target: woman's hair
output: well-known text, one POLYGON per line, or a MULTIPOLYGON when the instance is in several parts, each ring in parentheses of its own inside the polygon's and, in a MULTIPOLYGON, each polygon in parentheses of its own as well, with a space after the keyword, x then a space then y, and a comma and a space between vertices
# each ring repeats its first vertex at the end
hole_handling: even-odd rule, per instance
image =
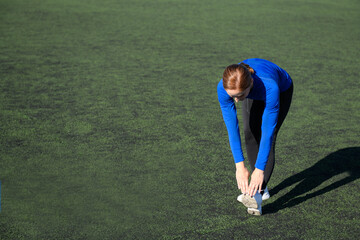
POLYGON ((223 74, 223 85, 224 89, 233 90, 238 90, 242 91, 249 87, 251 83, 251 74, 255 73, 254 69, 249 66, 250 65, 243 63, 239 63, 241 64, 233 64, 228 66, 225 70, 223 74))

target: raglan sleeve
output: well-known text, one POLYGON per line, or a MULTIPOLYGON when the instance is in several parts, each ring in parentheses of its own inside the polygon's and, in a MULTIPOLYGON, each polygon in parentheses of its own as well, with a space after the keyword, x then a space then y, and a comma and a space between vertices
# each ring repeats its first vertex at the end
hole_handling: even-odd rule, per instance
POLYGON ((259 169, 264 171, 267 163, 271 148, 274 134, 277 123, 279 111, 279 103, 280 91, 278 86, 275 84, 268 89, 267 88, 266 93, 265 107, 262 118, 261 135, 259 150, 255 167, 259 169))
POLYGON ((223 87, 222 79, 217 86, 218 101, 219 101, 222 114, 228 133, 230 146, 234 159, 235 163, 244 161, 243 152, 242 152, 238 121, 236 107, 234 101, 227 93, 223 87))

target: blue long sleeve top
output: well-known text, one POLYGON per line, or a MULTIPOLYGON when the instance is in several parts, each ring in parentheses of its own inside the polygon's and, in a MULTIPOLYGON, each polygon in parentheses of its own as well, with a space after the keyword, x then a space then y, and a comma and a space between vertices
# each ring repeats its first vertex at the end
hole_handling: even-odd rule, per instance
MULTIPOLYGON (((247 64, 255 70, 255 74, 252 74, 253 81, 253 86, 247 98, 264 101, 265 103, 265 107, 262 118, 261 135, 260 145, 255 167, 261 170, 265 170, 272 142, 279 111, 279 102, 280 92, 286 91, 290 87, 292 82, 291 78, 287 72, 272 62, 262 59, 256 58, 241 61, 247 64)), ((223 117, 228 133, 230 146, 234 159, 235 163, 242 162, 244 159, 241 144, 236 107, 233 98, 228 95, 223 86, 223 80, 221 79, 217 87, 218 98, 223 117)))

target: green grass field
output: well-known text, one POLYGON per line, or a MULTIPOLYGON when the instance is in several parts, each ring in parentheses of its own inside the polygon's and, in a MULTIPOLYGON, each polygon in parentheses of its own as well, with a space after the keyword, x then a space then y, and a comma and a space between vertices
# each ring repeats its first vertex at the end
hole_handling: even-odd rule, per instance
POLYGON ((356 0, 272 0, 237 1, 145 0, 0 0, 0 170, 1 192, 0 239, 356 239, 360 234, 359 200, 360 196, 360 97, 359 90, 360 2, 356 0), (294 82, 294 96, 290 112, 277 138, 276 165, 269 187, 272 196, 263 206, 263 217, 248 216, 245 207, 235 200, 239 193, 235 178, 235 168, 217 98, 216 87, 226 66, 251 57, 264 58, 274 62, 289 72, 294 82))

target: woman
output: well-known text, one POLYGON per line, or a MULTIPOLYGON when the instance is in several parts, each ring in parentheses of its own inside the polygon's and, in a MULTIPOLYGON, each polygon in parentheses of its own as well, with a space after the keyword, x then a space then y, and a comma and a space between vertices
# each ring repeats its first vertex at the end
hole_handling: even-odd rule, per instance
POLYGON ((236 176, 238 187, 243 194, 238 197, 238 201, 242 202, 248 209, 248 213, 255 215, 262 215, 261 206, 263 199, 269 197, 268 192, 266 192, 267 197, 265 197, 264 191, 267 191, 267 185, 269 181, 274 167, 275 159, 275 144, 277 134, 286 116, 291 104, 293 89, 292 79, 287 72, 278 66, 271 62, 263 59, 254 58, 245 60, 238 64, 234 64, 227 67, 223 73, 223 77, 217 87, 218 98, 220 105, 224 121, 228 131, 230 146, 236 165, 236 176), (248 157, 252 171, 250 185, 249 180, 250 174, 248 170, 244 165, 244 159, 241 147, 241 143, 237 115, 237 111, 234 102, 242 101, 242 115, 244 127, 245 143, 248 157))

